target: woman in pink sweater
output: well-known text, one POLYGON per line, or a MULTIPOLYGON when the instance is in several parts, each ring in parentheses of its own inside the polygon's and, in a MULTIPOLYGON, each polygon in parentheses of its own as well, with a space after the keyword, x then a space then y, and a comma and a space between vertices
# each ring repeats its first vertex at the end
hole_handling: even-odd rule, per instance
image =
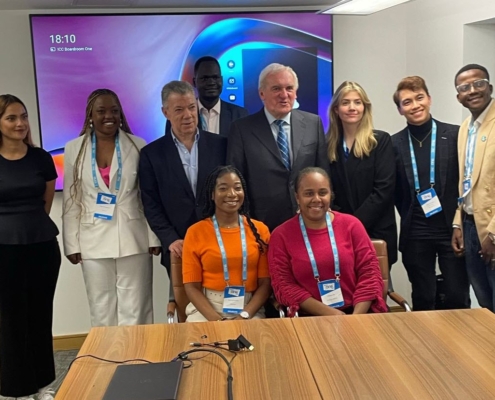
POLYGON ((271 237, 268 255, 269 266, 274 292, 278 301, 289 308, 289 316, 293 316, 296 311, 311 315, 328 315, 357 314, 370 312, 387 312, 387 306, 382 296, 383 282, 378 260, 372 244, 361 222, 356 218, 350 215, 329 211, 331 196, 330 180, 326 172, 319 168, 306 168, 299 173, 295 183, 296 197, 301 212, 275 229, 271 237))

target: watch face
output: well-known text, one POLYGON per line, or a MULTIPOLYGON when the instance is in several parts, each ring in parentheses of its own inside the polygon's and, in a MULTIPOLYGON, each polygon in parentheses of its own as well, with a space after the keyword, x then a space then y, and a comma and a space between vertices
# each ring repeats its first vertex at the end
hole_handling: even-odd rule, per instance
POLYGON ((240 314, 241 317, 245 319, 248 319, 249 317, 249 313, 246 311, 242 311, 240 314))

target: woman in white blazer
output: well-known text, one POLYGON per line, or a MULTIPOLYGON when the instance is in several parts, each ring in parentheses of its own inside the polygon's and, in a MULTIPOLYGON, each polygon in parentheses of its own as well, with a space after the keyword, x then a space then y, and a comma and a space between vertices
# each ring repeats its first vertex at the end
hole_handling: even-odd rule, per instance
POLYGON ((63 230, 64 251, 71 264, 81 264, 89 302, 92 326, 104 326, 153 323, 152 292, 152 263, 151 256, 160 254, 160 242, 150 229, 144 215, 139 193, 138 173, 139 153, 145 142, 131 133, 117 95, 108 89, 100 89, 93 92, 88 98, 84 125, 79 137, 67 143, 64 158, 64 197, 63 230))

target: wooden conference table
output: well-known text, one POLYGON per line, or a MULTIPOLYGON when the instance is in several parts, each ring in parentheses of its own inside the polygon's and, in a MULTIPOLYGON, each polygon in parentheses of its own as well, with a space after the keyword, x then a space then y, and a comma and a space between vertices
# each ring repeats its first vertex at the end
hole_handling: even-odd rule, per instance
MULTIPOLYGON (((155 362, 170 360, 183 350, 190 349, 189 343, 201 341, 201 336, 207 335, 205 342, 222 341, 243 334, 255 347, 255 351, 240 353, 232 363, 235 400, 348 399, 495 399, 495 316, 485 309, 426 312, 248 321, 240 321, 102 328, 93 328, 78 355, 89 354, 115 360, 142 358, 155 362)), ((117 366, 87 357, 74 362, 57 395, 56 400, 101 399, 117 366)), ((213 354, 194 362, 191 368, 184 370, 179 388, 179 399, 216 400, 226 399, 226 366, 220 358, 213 354)), ((202 353, 196 353, 190 357, 202 357, 202 353)))

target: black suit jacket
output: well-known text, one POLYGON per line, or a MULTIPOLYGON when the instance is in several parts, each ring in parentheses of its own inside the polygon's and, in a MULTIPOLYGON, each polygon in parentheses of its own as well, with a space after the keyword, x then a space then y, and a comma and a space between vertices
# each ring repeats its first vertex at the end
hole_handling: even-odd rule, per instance
MULTIPOLYGON (((448 124, 435 120, 437 127, 436 158, 436 168, 439 173, 441 182, 441 193, 437 192, 446 220, 447 225, 452 231, 452 224, 457 206, 459 172, 458 165, 457 142, 459 126, 448 124)), ((409 234, 414 203, 416 196, 408 136, 408 127, 394 135, 392 139, 396 162, 397 178, 395 198, 395 203, 398 211, 401 217, 401 226, 399 242, 399 250, 403 251, 409 234)))
POLYGON ((336 210, 353 215, 362 222, 370 238, 386 240, 387 245, 389 264, 391 265, 397 261, 397 231, 394 207, 394 193, 396 177, 394 155, 390 135, 382 131, 373 131, 378 144, 368 157, 356 158, 351 151, 346 162, 344 157, 342 136, 337 146, 338 160, 330 164, 331 177, 334 196, 333 206, 336 210))
POLYGON ((263 109, 257 113, 233 122, 229 133, 227 157, 227 162, 238 168, 246 179, 250 204, 250 212, 252 217, 263 222, 272 230, 295 214, 297 207, 294 194, 294 181, 299 171, 308 166, 318 166, 328 171, 328 162, 324 134, 321 120, 317 115, 294 109, 291 114, 291 142, 293 154, 291 171, 287 170, 284 165, 275 139, 263 109))
POLYGON ((141 151, 139 170, 139 175, 141 194, 145 215, 151 228, 161 241, 162 249, 162 256, 161 263, 170 271, 170 253, 168 249, 169 245, 176 240, 183 239, 189 226, 201 219, 204 204, 203 195, 204 184, 208 176, 215 167, 225 164, 227 140, 218 135, 200 130, 200 136, 198 142, 198 173, 196 195, 195 197, 184 170, 178 151, 171 134, 167 134, 144 147, 141 151))
MULTIPOLYGON (((248 109, 220 100, 221 104, 220 112, 219 133, 222 136, 227 137, 229 132, 230 126, 232 122, 238 119, 248 116, 248 109)), ((167 134, 170 131, 171 125, 167 119, 165 130, 167 134)), ((198 109, 198 129, 202 129, 201 121, 198 109)))

